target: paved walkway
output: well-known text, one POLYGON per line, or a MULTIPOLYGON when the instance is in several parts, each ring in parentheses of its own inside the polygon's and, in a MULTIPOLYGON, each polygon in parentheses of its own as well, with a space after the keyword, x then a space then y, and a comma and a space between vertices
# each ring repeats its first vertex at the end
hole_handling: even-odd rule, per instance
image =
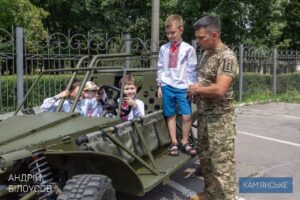
MULTIPOLYGON (((293 177, 293 193, 287 194, 278 193, 260 194, 250 194, 244 193, 239 195, 249 200, 300 200, 300 104, 270 103, 265 104, 246 106, 240 107, 236 109, 237 117, 237 127, 236 150, 237 172, 237 180, 241 177, 247 177, 251 176, 260 177, 293 177)), ((175 200, 187 199, 189 195, 203 190, 203 182, 202 177, 197 175, 195 172, 199 165, 197 158, 194 159, 173 175, 171 181, 166 185, 160 185, 148 193, 143 197, 136 197, 118 193, 118 200, 175 200)))
POLYGON ((238 134, 236 142, 237 173, 238 177, 250 176, 267 177, 293 177, 293 193, 287 194, 271 194, 239 194, 249 200, 280 200, 284 199, 291 200, 300 200, 300 104, 271 103, 269 104, 254 105, 241 107, 237 109, 238 118, 237 119, 237 126, 238 134))
MULTIPOLYGON (((237 128, 236 149, 237 171, 237 182, 240 177, 256 176, 263 177, 293 177, 293 193, 287 194, 279 193, 261 194, 245 193, 237 195, 244 197, 247 200, 300 200, 300 104, 271 103, 265 104, 246 106, 240 107, 236 109, 237 117, 237 128)), ((172 176, 172 180, 166 185, 162 185, 157 187, 148 193, 143 197, 135 197, 122 194, 118 194, 118 199, 135 200, 186 200, 189 195, 196 192, 201 192, 203 189, 203 181, 202 177, 197 175, 195 172, 199 165, 199 161, 195 158, 172 176)))

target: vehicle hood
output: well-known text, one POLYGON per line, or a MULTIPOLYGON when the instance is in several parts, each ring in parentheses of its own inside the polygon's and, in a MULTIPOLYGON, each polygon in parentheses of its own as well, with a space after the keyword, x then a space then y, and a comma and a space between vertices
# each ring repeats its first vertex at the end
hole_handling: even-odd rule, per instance
POLYGON ((118 122, 120 119, 98 118, 93 118, 80 116, 79 113, 50 112, 43 112, 36 115, 21 115, 13 116, 7 119, 0 122, 0 154, 6 153, 12 151, 26 148, 31 149, 31 147, 38 146, 44 148, 55 143, 59 143, 68 137, 68 140, 73 140, 79 136, 85 134, 99 130, 99 128, 110 126, 118 122))

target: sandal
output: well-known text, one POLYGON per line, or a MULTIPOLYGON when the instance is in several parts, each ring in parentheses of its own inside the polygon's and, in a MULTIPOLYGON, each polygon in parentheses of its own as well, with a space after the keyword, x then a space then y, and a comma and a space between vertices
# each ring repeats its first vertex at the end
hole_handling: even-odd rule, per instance
POLYGON ((197 154, 197 150, 189 143, 185 143, 187 144, 182 144, 182 149, 183 153, 188 154, 186 155, 195 156, 197 154))
POLYGON ((178 144, 172 144, 168 149, 169 153, 167 153, 171 156, 178 156, 179 155, 179 151, 178 144))

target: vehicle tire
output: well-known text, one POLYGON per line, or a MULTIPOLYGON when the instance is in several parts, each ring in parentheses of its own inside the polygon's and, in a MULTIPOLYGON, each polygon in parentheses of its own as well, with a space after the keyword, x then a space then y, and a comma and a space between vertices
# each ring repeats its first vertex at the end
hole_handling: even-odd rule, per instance
POLYGON ((82 174, 84 175, 77 175, 75 176, 71 179, 67 181, 63 189, 63 193, 58 196, 57 200, 110 200, 114 200, 116 199, 115 195, 115 191, 111 183, 111 179, 106 176, 102 175, 86 174, 82 174))

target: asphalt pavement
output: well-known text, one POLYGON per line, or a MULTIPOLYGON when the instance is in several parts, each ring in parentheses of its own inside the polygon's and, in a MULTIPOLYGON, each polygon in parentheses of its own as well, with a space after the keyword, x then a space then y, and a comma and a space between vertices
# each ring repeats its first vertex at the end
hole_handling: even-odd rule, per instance
MULTIPOLYGON (((300 104, 272 103, 255 105, 243 106, 236 108, 237 120, 236 155, 237 171, 237 185, 240 177, 292 177, 293 193, 237 193, 237 195, 243 197, 247 200, 296 200, 300 199, 300 104)), ((165 185, 160 185, 148 193, 143 197, 137 197, 119 193, 117 195, 117 199, 126 200, 187 200, 189 195, 203 191, 203 179, 198 169, 200 164, 197 158, 194 158, 172 176, 170 181, 165 185)))

